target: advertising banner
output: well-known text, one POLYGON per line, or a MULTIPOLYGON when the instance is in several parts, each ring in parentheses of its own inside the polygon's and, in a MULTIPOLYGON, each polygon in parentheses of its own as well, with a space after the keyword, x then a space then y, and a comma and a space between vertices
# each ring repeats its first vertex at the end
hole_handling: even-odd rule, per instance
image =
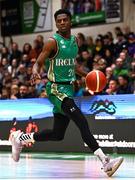
MULTIPOLYGON (((121 121, 113 120, 97 120, 90 118, 92 117, 87 116, 88 123, 91 131, 94 136, 99 144, 104 150, 105 152, 110 153, 134 153, 135 151, 135 141, 134 134, 135 120, 119 120, 121 121)), ((23 151, 54 152, 91 152, 90 148, 83 141, 81 137, 81 135, 78 129, 75 125, 72 120, 71 120, 65 134, 64 140, 60 141, 56 142, 58 141, 37 142, 34 144, 30 143, 25 147, 23 151)), ((33 132, 37 132, 43 130, 52 129, 53 127, 53 118, 46 118, 38 120, 39 119, 32 119, 30 118, 26 121, 18 121, 15 119, 11 121, 1 121, 0 124, 0 151, 3 150, 10 150, 11 152, 11 144, 9 140, 11 132, 18 130, 20 130, 27 133, 33 132)))
POLYGON ((25 33, 30 33, 41 32, 48 31, 52 29, 52 17, 51 4, 51 0, 32 0, 26 1, 28 0, 24 0, 20 1, 22 9, 21 7, 22 22, 21 20, 22 26, 22 32, 25 33))
MULTIPOLYGON (((75 98, 75 101, 78 106, 85 115, 92 133, 98 142, 100 146, 104 148, 107 152, 122 153, 131 153, 135 151, 135 135, 134 131, 135 123, 135 110, 134 112, 135 104, 135 95, 99 95, 95 96, 81 97, 75 98)), ((11 144, 9 140, 11 132, 18 130, 28 133, 41 131, 43 129, 53 129, 53 116, 52 112, 53 106, 47 98, 34 98, 32 99, 3 100, 0 101, 0 150, 11 149, 11 144)), ((37 143, 34 145, 30 144, 23 150, 30 151, 56 151, 67 152, 89 152, 90 150, 87 145, 83 141, 80 134, 79 130, 71 120, 65 136, 64 140, 59 142, 49 142, 37 143)))
MULTIPOLYGON (((88 115, 93 117, 96 119, 111 119, 120 120, 131 119, 135 119, 135 110, 134 112, 135 106, 135 95, 131 94, 129 95, 98 95, 94 96, 80 97, 74 98, 75 101, 78 106, 85 115, 88 115)), ((27 99, 7 100, 1 100, 0 103, 0 112, 1 116, 0 117, 0 121, 12 121, 14 117, 18 119, 18 121, 27 120, 30 116, 34 119, 39 119, 43 118, 52 117, 53 115, 52 111, 53 107, 53 106, 48 99, 49 98, 30 98, 32 99, 27 99)))
POLYGON ((122 7, 121 0, 94 0, 92 1, 88 0, 82 1, 84 0, 75 0, 77 1, 69 0, 62 0, 62 8, 66 8, 67 9, 71 12, 72 16, 72 23, 73 27, 76 26, 90 25, 102 23, 113 23, 120 22, 122 19, 122 7))

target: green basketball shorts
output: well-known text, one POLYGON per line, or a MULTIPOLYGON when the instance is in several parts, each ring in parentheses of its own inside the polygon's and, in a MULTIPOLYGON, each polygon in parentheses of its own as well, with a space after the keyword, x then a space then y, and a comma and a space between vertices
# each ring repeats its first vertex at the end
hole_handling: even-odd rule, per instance
POLYGON ((54 82, 48 82, 46 85, 46 90, 48 97, 50 101, 54 106, 53 111, 53 113, 60 113, 64 114, 64 113, 61 108, 61 105, 64 98, 67 97, 72 98, 74 93, 74 88, 72 83, 71 85, 65 84, 67 85, 52 83, 54 82))

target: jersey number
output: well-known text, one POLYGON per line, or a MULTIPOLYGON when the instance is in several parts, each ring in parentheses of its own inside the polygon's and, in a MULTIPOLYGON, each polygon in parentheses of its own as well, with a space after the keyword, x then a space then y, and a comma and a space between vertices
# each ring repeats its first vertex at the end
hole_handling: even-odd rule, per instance
POLYGON ((68 74, 69 78, 70 77, 74 76, 74 70, 73 69, 69 69, 68 74))

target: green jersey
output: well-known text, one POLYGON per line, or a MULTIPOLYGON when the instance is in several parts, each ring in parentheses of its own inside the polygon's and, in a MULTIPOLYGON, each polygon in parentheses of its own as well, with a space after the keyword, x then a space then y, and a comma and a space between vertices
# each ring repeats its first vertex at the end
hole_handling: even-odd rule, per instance
POLYGON ((57 52, 55 56, 51 59, 49 59, 48 75, 48 79, 53 82, 62 82, 73 81, 76 79, 75 74, 75 61, 78 51, 78 46, 76 41, 76 37, 72 35, 71 35, 69 39, 66 39, 57 33, 52 37, 56 40, 57 44, 57 52))

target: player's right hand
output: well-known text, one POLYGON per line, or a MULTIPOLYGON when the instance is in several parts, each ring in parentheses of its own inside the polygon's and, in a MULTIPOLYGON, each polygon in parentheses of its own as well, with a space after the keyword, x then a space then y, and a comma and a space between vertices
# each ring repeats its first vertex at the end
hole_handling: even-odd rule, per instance
POLYGON ((39 74, 37 72, 35 75, 35 73, 31 75, 31 80, 30 78, 31 85, 33 85, 37 84, 38 81, 42 79, 41 78, 39 74))
POLYGON ((88 89, 88 87, 85 88, 86 90, 87 91, 91 94, 89 95, 94 95, 94 92, 88 89))

